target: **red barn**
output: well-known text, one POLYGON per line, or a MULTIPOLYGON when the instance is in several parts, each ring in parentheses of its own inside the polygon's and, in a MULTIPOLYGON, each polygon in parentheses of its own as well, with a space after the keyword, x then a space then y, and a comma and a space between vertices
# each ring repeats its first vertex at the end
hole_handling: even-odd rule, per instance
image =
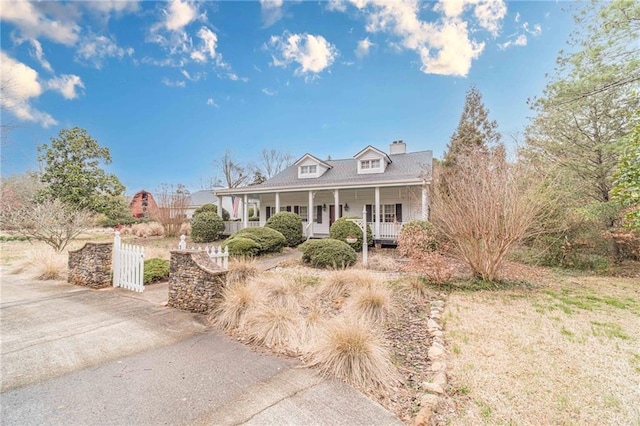
POLYGON ((154 199, 152 193, 142 190, 135 194, 132 199, 130 203, 130 208, 132 216, 138 218, 144 218, 149 217, 151 213, 158 208, 157 204, 154 199))

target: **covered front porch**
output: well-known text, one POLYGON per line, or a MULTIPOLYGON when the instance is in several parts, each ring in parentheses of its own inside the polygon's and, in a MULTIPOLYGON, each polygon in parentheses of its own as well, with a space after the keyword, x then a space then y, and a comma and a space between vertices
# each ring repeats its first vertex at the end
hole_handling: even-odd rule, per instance
MULTIPOLYGON (((278 212, 287 211, 298 214, 302 218, 304 235, 308 238, 319 238, 328 237, 330 226, 338 219, 344 216, 362 218, 364 209, 367 222, 371 228, 376 243, 394 243, 404 223, 414 220, 428 220, 429 214, 428 192, 425 185, 403 186, 384 186, 353 188, 337 188, 306 190, 295 190, 287 189, 254 194, 244 193, 235 197, 242 197, 243 207, 248 206, 251 201, 259 211, 259 221, 249 221, 247 208, 243 208, 243 217, 241 221, 225 222, 225 235, 230 235, 240 229, 252 226, 263 226, 270 217, 278 212)), ((218 193, 218 202, 220 205, 225 194, 218 193)), ((232 191, 224 190, 227 194, 232 191)))

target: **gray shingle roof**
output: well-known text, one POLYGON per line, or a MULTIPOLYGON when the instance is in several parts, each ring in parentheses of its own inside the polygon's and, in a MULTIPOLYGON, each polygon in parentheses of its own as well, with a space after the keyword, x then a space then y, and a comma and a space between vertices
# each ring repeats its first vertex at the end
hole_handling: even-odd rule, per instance
POLYGON ((210 203, 214 204, 217 203, 217 197, 213 193, 214 190, 201 190, 190 194, 188 201, 188 206, 201 206, 205 204, 210 203))
POLYGON ((246 192, 250 191, 263 192, 270 189, 308 188, 328 185, 355 184, 388 183, 412 181, 431 180, 432 150, 409 153, 388 155, 392 162, 388 165, 384 173, 370 174, 357 174, 357 159, 326 160, 325 162, 333 167, 317 178, 308 178, 302 179, 298 178, 297 166, 294 164, 260 185, 242 188, 235 188, 241 192, 246 192))

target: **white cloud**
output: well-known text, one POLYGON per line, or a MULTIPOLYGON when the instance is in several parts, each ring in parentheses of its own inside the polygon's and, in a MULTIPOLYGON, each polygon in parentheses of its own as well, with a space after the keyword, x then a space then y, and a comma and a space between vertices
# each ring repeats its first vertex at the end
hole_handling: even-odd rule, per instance
POLYGON ((277 93, 277 91, 266 88, 263 88, 261 92, 268 96, 275 96, 277 93))
POLYGON ((167 78, 163 78, 161 81, 163 84, 169 87, 174 87, 185 88, 186 86, 186 82, 182 80, 171 80, 167 78))
POLYGON ((221 55, 216 52, 218 38, 216 34, 208 28, 203 26, 200 29, 197 34, 201 41, 200 46, 191 50, 190 56, 194 61, 204 63, 211 59, 215 61, 217 66, 222 67, 226 67, 221 55))
POLYGON ((450 20, 445 22, 439 30, 431 36, 431 46, 437 50, 437 55, 431 55, 429 49, 425 47, 418 50, 423 64, 421 70, 426 73, 433 74, 466 76, 471 67, 472 60, 478 58, 484 48, 484 44, 469 40, 467 28, 467 23, 457 20, 450 20))
POLYGON ((318 35, 304 34, 294 34, 286 32, 281 36, 272 36, 268 44, 275 52, 272 56, 272 65, 286 67, 294 62, 300 66, 294 71, 296 75, 317 74, 330 67, 338 55, 337 49, 322 36, 318 35))
POLYGON ((478 0, 475 6, 474 14, 478 20, 480 26, 490 32, 495 38, 498 34, 500 29, 500 24, 507 12, 507 7, 503 0, 478 0))
POLYGON ((90 64, 98 69, 102 68, 104 60, 108 58, 116 58, 121 59, 126 56, 132 56, 135 50, 131 47, 125 48, 119 47, 114 40, 105 36, 91 33, 81 39, 76 54, 76 58, 83 62, 90 64))
POLYGON ((26 39, 15 36, 15 34, 12 34, 12 38, 13 42, 17 45, 21 45, 22 43, 27 42, 31 45, 30 55, 37 60, 41 67, 47 71, 52 73, 54 72, 53 68, 50 64, 45 57, 41 44, 38 40, 34 39, 26 39))
POLYGON ((345 2, 342 0, 329 0, 327 3, 327 10, 332 11, 342 12, 346 12, 347 8, 345 2))
POLYGON ((370 38, 365 38, 365 39, 358 41, 357 47, 355 51, 355 54, 358 58, 362 58, 368 55, 371 47, 375 45, 368 39, 370 38))
POLYGON ((108 15, 113 12, 117 14, 122 13, 128 13, 135 12, 139 10, 139 2, 134 0, 133 1, 123 0, 101 0, 97 1, 90 1, 82 2, 83 6, 88 8, 88 9, 97 11, 108 15))
POLYGON ((43 91, 42 87, 38 81, 38 75, 37 71, 22 63, 10 57, 3 52, 0 52, 0 73, 2 80, 2 96, 0 102, 3 110, 9 111, 21 120, 37 122, 45 128, 58 123, 50 114, 37 110, 30 105, 30 99, 39 97, 43 91))
POLYGON ((261 9, 261 13, 263 21, 264 26, 268 27, 272 25, 281 19, 283 15, 282 9, 284 2, 283 0, 260 0, 261 9))
POLYGON ((228 72, 226 76, 231 80, 234 81, 241 81, 246 83, 249 79, 246 77, 240 77, 236 74, 232 72, 228 72))
POLYGON ((447 2, 437 4, 433 10, 443 12, 444 17, 435 22, 428 22, 420 19, 419 15, 421 3, 416 0, 412 0, 404 2, 389 2, 385 0, 357 0, 356 6, 366 13, 367 17, 366 30, 371 33, 382 32, 391 34, 399 38, 399 42, 390 44, 398 50, 406 49, 415 51, 419 55, 422 64, 421 70, 426 73, 449 75, 466 76, 471 68, 472 60, 477 58, 484 48, 484 43, 470 40, 467 23, 458 16, 464 9, 464 2, 451 3, 447 2))
POLYGON ((164 25, 167 30, 172 31, 180 30, 197 18, 198 14, 198 9, 196 5, 187 1, 183 2, 180 0, 171 0, 168 10, 163 10, 165 17, 164 25))
POLYGON ((521 16, 519 12, 517 12, 515 16, 514 20, 517 24, 520 20, 521 16))
POLYGON ((219 105, 216 104, 213 98, 208 98, 206 103, 208 106, 212 106, 216 108, 219 108, 219 105))
POLYGON ((516 46, 522 47, 527 45, 528 41, 527 36, 523 34, 521 34, 503 43, 497 45, 501 50, 505 50, 509 48, 509 47, 516 46))
POLYGON ((523 30, 528 33, 532 35, 537 37, 537 36, 541 35, 542 31, 541 25, 536 23, 533 27, 533 29, 529 29, 529 24, 528 22, 524 22, 522 26, 523 30))
POLYGON ((47 88, 53 90, 57 91, 61 93, 65 99, 76 99, 79 95, 77 89, 85 87, 80 77, 76 75, 70 75, 64 74, 59 77, 55 77, 51 79, 46 82, 47 88))
POLYGON ((51 19, 45 15, 45 13, 38 8, 36 3, 24 1, 2 1, 2 7, 0 7, 0 20, 11 22, 18 27, 24 38, 32 39, 36 39, 42 36, 61 44, 69 46, 73 45, 77 41, 80 31, 80 27, 70 20, 64 21, 51 19))

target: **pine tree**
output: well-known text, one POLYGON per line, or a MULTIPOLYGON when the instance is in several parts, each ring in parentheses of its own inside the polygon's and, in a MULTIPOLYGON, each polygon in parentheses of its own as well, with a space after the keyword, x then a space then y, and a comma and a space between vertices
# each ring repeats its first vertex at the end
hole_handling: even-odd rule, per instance
POLYGON ((442 164, 444 168, 450 168, 455 166, 458 156, 467 154, 471 152, 477 152, 488 153, 491 147, 499 145, 501 137, 497 130, 498 125, 495 120, 489 121, 489 110, 484 105, 482 101, 482 95, 475 85, 472 85, 466 95, 464 108, 457 128, 451 137, 449 145, 442 164))

